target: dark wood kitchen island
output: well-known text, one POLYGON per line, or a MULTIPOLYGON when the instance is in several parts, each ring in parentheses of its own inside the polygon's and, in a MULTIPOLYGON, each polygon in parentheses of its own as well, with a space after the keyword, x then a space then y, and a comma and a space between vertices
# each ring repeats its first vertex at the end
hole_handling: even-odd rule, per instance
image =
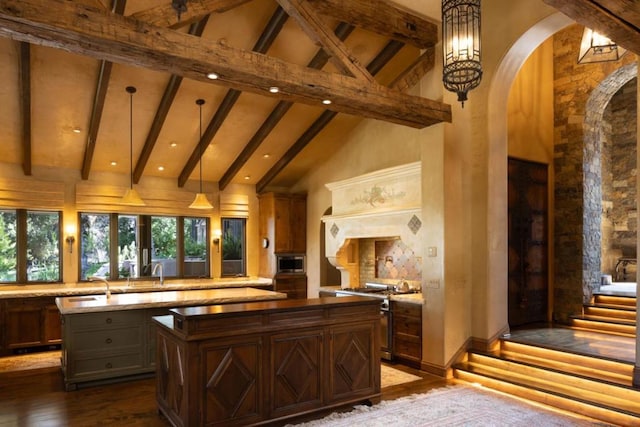
POLYGON ((305 300, 286 300, 171 309, 169 315, 153 317, 158 326, 157 347, 156 395, 159 408, 174 426, 215 425, 235 426, 258 425, 347 404, 379 399, 380 395, 379 320, 379 299, 365 297, 331 297, 305 300))

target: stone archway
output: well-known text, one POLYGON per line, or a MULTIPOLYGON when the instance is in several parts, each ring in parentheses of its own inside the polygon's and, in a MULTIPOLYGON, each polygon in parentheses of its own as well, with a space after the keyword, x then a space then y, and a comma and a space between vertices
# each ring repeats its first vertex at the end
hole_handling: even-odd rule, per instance
POLYGON ((602 201, 602 163, 601 159, 603 138, 602 131, 602 126, 605 110, 612 98, 624 85, 637 76, 637 64, 636 62, 621 67, 610 74, 593 90, 587 102, 583 126, 583 139, 584 179, 583 204, 584 208, 583 225, 584 238, 583 243, 583 290, 585 300, 590 300, 593 291, 599 287, 602 272, 601 263, 601 244, 602 240, 601 229, 602 201))

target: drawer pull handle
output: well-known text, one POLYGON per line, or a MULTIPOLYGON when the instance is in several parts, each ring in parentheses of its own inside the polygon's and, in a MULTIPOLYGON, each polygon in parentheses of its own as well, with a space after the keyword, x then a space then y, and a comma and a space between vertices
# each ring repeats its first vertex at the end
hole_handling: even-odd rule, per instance
POLYGON ((105 365, 105 366, 107 369, 111 369, 112 367, 112 362, 111 364, 110 362, 105 365))
POLYGON ((112 343, 112 339, 111 338, 107 338, 105 341, 106 344, 110 344, 112 343))
POLYGON ((107 324, 111 324, 112 323, 112 319, 111 318, 107 318, 106 321, 107 324))

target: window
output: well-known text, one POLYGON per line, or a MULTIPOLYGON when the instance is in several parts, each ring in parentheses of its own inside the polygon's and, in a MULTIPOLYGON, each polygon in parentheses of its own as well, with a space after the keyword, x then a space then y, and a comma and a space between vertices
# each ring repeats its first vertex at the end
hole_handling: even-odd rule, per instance
POLYGON ((150 277, 153 275, 153 267, 158 264, 162 265, 162 272, 165 277, 210 277, 208 235, 209 223, 207 218, 178 217, 120 214, 102 214, 80 213, 81 232, 80 251, 81 256, 80 277, 82 281, 93 275, 115 279, 150 277), (117 254, 113 260, 111 254, 117 254))
POLYGON ((61 262, 60 258, 61 240, 61 213, 56 211, 31 211, 18 209, 20 210, 0 210, 0 282, 61 282, 61 262))
POLYGON ((222 276, 246 276, 246 219, 242 218, 222 218, 222 276))

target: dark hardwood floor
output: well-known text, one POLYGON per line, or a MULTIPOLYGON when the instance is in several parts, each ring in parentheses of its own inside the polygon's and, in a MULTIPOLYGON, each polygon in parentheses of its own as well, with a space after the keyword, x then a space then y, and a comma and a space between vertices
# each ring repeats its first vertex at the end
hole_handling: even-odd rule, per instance
MULTIPOLYGON (((170 425, 163 416, 158 413, 155 398, 155 379, 153 378, 106 385, 92 386, 69 392, 64 391, 62 375, 59 368, 40 368, 16 371, 2 371, 2 360, 0 360, 0 426, 40 427, 77 426, 141 426, 150 427, 170 425)), ((420 376, 423 380, 382 388, 382 400, 390 400, 415 393, 421 393, 447 384, 446 380, 400 365, 395 364, 394 368, 420 376)), ((324 412, 305 419, 313 419, 323 417, 324 412)), ((306 418, 299 418, 295 422, 301 422, 306 418)))

